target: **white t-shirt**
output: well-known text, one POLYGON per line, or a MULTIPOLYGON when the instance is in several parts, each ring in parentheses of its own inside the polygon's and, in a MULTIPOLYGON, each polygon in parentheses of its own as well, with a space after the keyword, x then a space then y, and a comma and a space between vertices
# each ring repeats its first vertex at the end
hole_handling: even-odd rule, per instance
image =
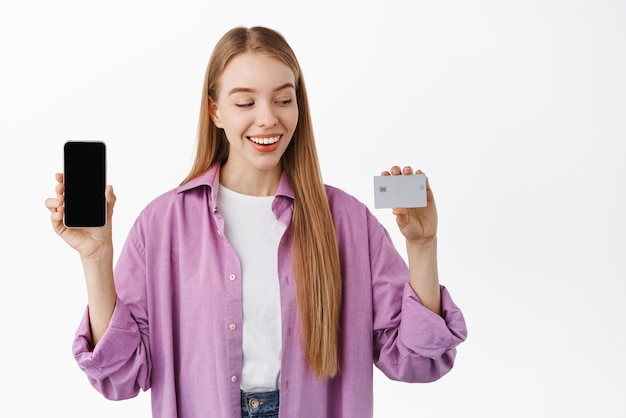
POLYGON ((221 186, 217 198, 217 207, 225 222, 224 233, 239 257, 242 269, 243 307, 243 368, 240 384, 242 390, 250 392, 272 391, 278 389, 281 359, 281 311, 277 256, 279 242, 286 228, 285 224, 277 220, 272 211, 273 196, 253 196, 240 194, 221 186))

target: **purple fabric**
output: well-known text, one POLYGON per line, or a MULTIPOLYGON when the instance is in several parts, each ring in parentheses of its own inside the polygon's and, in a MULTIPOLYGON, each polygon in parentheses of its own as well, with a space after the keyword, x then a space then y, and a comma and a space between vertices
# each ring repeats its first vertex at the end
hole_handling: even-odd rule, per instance
MULTIPOLYGON (((73 347, 76 360, 95 388, 109 399, 123 399, 135 396, 141 390, 151 390, 153 417, 240 417, 240 376, 242 365, 242 303, 241 270, 238 257, 223 235, 224 221, 215 205, 219 184, 219 167, 213 167, 200 177, 155 199, 141 213, 131 230, 116 265, 115 278, 118 299, 109 327, 95 348, 92 344, 87 310, 77 332, 73 347)), ((337 377, 321 381, 309 370, 303 358, 296 316, 295 291, 289 228, 282 238, 278 253, 282 324, 282 359, 280 381, 280 416, 305 418, 322 417, 365 418, 373 415, 373 363, 391 379, 409 382, 429 382, 438 379, 452 368, 458 345, 467 337, 464 317, 445 288, 441 287, 443 316, 436 315, 424 307, 408 283, 408 269, 386 231, 363 204, 341 190, 326 186, 335 224, 344 283, 340 362, 341 370, 337 377)), ((275 217, 289 226, 293 210, 293 191, 287 179, 283 174, 273 205, 275 217)))

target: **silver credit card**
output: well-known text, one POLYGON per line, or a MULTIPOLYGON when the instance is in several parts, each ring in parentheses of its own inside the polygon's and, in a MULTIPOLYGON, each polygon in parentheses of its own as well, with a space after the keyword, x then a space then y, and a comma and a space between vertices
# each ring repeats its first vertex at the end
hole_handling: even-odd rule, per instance
POLYGON ((425 174, 414 174, 410 175, 400 175, 378 176, 374 176, 374 188, 375 208, 407 208, 424 207, 427 205, 426 188, 426 178, 425 174))

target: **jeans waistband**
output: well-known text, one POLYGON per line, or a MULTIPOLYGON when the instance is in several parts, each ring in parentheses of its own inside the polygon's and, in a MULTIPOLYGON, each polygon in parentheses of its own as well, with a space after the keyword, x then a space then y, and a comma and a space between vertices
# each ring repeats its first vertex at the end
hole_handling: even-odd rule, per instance
POLYGON ((243 418, 254 418, 258 417, 269 418, 278 418, 279 408, 279 390, 268 392, 247 392, 241 391, 241 410, 243 418))

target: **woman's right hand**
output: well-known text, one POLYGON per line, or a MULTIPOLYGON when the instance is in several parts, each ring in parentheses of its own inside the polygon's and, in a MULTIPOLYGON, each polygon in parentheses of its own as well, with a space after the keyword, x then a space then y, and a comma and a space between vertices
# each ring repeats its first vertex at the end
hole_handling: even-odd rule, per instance
POLYGON ((105 193, 107 205, 107 219, 105 227, 73 228, 67 228, 64 224, 64 191, 63 174, 57 173, 55 177, 58 183, 55 188, 56 197, 46 199, 45 204, 51 213, 51 219, 53 230, 73 248, 79 252, 82 259, 97 258, 101 256, 110 256, 112 253, 112 229, 111 225, 113 209, 116 199, 112 186, 107 186, 105 193))

